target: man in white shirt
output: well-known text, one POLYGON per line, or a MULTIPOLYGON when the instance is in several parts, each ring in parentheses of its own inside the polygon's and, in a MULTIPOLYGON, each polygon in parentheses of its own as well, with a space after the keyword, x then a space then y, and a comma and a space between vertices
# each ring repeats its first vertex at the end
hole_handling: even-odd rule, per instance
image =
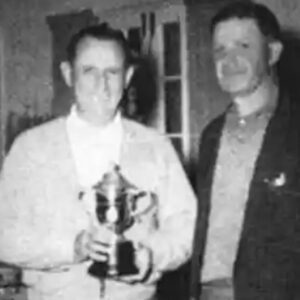
POLYGON ((128 52, 126 42, 121 33, 102 25, 83 29, 72 38, 68 50, 68 61, 61 63, 62 73, 66 82, 74 92, 74 104, 69 115, 55 120, 21 134, 14 143, 4 163, 0 186, 0 260, 21 267, 23 271, 23 281, 28 287, 28 300, 81 300, 86 299, 95 300, 100 298, 100 284, 98 279, 88 274, 88 269, 93 261, 106 261, 112 232, 94 221, 95 217, 87 208, 86 201, 80 195, 100 181, 112 164, 119 165, 123 175, 138 188, 155 193, 158 198, 157 204, 152 211, 146 214, 125 233, 126 238, 139 246, 135 248, 135 262, 139 274, 106 280, 105 299, 116 300, 122 299, 139 300, 154 299, 156 290, 156 282, 164 271, 175 269, 188 260, 191 254, 195 218, 196 202, 195 197, 173 148, 168 140, 151 129, 134 122, 127 120, 120 115, 119 104, 125 88, 129 82, 132 70, 128 64, 128 52))

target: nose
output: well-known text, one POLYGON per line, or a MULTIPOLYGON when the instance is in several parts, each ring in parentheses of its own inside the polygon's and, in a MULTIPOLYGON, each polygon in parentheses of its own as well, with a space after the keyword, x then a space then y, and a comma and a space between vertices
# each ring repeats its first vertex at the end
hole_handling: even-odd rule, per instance
POLYGON ((245 72, 245 65, 243 62, 242 57, 235 52, 230 51, 225 53, 221 59, 220 57, 216 65, 217 73, 220 77, 227 76, 233 76, 238 75, 244 72, 245 72))
POLYGON ((94 86, 95 88, 99 90, 99 89, 102 90, 107 91, 108 87, 108 77, 106 73, 104 72, 99 72, 95 75, 94 86))
POLYGON ((224 74, 234 74, 244 69, 244 66, 242 57, 235 51, 229 51, 225 53, 223 57, 219 59, 219 64, 217 64, 221 67, 223 75, 224 74))
POLYGON ((233 67, 237 67, 239 64, 239 58, 238 54, 234 51, 229 51, 223 54, 225 55, 220 59, 227 65, 233 67))

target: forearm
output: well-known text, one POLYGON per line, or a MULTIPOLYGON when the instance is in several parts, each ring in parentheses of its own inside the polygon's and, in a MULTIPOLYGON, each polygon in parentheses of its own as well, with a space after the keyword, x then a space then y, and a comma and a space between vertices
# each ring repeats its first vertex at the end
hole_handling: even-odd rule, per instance
POLYGON ((163 272, 176 269, 187 261, 191 257, 193 238, 195 226, 197 201, 195 195, 184 171, 173 148, 168 141, 161 148, 163 151, 163 155, 158 157, 158 173, 159 178, 158 183, 154 190, 157 196, 158 202, 158 211, 157 218, 158 228, 149 234, 145 234, 141 242, 152 251, 153 261, 153 269, 159 272, 163 272))
POLYGON ((47 268, 58 268, 62 266, 74 263, 74 249, 75 233, 67 234, 59 232, 55 233, 48 233, 37 230, 39 229, 27 231, 23 227, 23 231, 14 229, 12 230, 6 230, 1 232, 0 237, 0 260, 24 268, 44 269, 47 268))
POLYGON ((192 249, 192 245, 194 226, 194 219, 188 214, 182 214, 179 216, 173 216, 166 220, 166 225, 159 230, 150 235, 145 239, 142 242, 145 246, 150 248, 153 254, 153 268, 158 271, 162 272, 176 269, 183 264, 190 258, 192 249))

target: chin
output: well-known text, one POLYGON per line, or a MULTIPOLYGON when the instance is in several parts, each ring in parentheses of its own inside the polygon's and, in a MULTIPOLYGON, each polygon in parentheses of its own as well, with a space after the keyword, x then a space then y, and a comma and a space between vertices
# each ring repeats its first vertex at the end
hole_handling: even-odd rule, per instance
POLYGON ((248 90, 248 85, 246 82, 242 81, 239 82, 235 81, 236 82, 225 81, 224 83, 224 81, 220 83, 220 85, 223 91, 227 92, 231 94, 237 94, 242 93, 247 90, 248 90))

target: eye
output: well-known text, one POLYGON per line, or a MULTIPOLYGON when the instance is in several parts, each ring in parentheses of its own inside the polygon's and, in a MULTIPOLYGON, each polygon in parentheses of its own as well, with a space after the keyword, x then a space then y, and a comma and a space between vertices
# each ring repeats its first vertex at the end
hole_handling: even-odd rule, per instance
POLYGON ((214 57, 217 59, 223 57, 225 52, 225 48, 221 46, 219 47, 215 47, 213 50, 214 57))
POLYGON ((215 47, 213 50, 214 53, 217 54, 218 54, 222 53, 223 49, 223 47, 215 47))
POLYGON ((119 69, 112 69, 108 70, 108 73, 111 75, 117 75, 121 73, 121 70, 119 69))
POLYGON ((242 43, 241 44, 242 48, 247 49, 248 49, 250 45, 248 44, 250 43, 244 42, 242 43))
POLYGON ((84 66, 83 69, 82 68, 84 74, 89 74, 93 72, 94 72, 95 68, 94 68, 91 66, 84 66))
POLYGON ((107 76, 110 77, 119 77, 121 75, 122 71, 122 69, 116 68, 110 68, 112 69, 108 69, 106 73, 107 76))

